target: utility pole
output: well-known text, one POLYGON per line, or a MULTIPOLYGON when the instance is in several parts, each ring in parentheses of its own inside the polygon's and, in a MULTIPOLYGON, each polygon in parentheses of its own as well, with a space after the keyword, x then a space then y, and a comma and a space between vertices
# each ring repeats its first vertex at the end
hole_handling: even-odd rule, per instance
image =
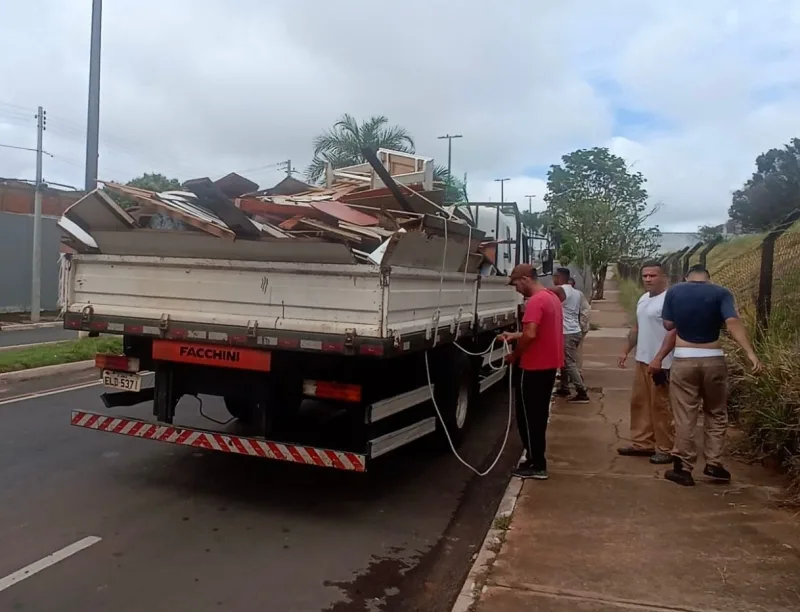
POLYGON ((41 245, 42 233, 41 229, 42 223, 42 192, 43 188, 42 177, 43 137, 46 122, 44 109, 39 105, 36 117, 37 121, 36 173, 35 182, 33 232, 31 303, 31 321, 36 322, 40 321, 41 303, 41 245))
POLYGON ((532 213, 532 199, 537 196, 535 195, 527 195, 524 197, 528 198, 529 208, 529 213, 532 213))
POLYGON ((287 178, 291 178, 293 173, 299 172, 292 166, 291 159, 285 161, 278 164, 279 169, 285 170, 287 178))
POLYGON ((448 175, 447 178, 447 183, 448 187, 451 185, 452 179, 451 171, 452 167, 452 139, 464 138, 461 134, 451 135, 449 133, 445 135, 437 137, 439 139, 448 139, 448 147, 447 170, 448 175))
POLYGON ((501 203, 504 203, 504 184, 505 182, 510 180, 510 178, 498 178, 500 179, 495 179, 495 182, 499 182, 501 186, 501 203))
POLYGON ((100 92, 102 4, 102 0, 92 0, 91 32, 88 103, 86 154, 85 165, 85 189, 88 193, 96 188, 98 175, 99 139, 99 114, 100 92))

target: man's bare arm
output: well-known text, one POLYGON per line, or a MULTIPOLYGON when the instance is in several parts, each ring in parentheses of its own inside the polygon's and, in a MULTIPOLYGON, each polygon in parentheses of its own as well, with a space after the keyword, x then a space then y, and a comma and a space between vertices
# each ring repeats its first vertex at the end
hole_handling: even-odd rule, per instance
POLYGON ((658 352, 654 358, 660 362, 661 362, 674 350, 677 336, 677 330, 673 329, 667 333, 658 352))
POLYGON ((672 330, 667 333, 663 341, 659 350, 653 360, 648 365, 648 369, 651 374, 653 374, 661 370, 663 359, 672 352, 675 346, 677 335, 677 330, 672 330))
POLYGON ((732 317, 725 320, 726 327, 729 333, 738 344, 742 347, 751 363, 755 373, 759 372, 762 368, 762 364, 757 356, 751 343, 744 325, 738 317, 732 317))
POLYGON ((623 353, 619 356, 618 364, 620 368, 624 368, 627 358, 630 353, 636 346, 638 342, 638 327, 635 323, 629 331, 626 337, 623 353))
POLYGON ((516 347, 511 356, 511 360, 514 361, 518 360, 524 352, 536 338, 538 327, 536 323, 529 322, 524 324, 523 330, 518 340, 516 347))
POLYGON ((549 290, 549 291, 557 296, 561 302, 564 302, 566 298, 566 294, 563 288, 559 286, 556 287, 547 289, 549 290))
POLYGON ((674 321, 667 320, 663 320, 663 326, 667 331, 671 331, 675 330, 675 325, 674 321))

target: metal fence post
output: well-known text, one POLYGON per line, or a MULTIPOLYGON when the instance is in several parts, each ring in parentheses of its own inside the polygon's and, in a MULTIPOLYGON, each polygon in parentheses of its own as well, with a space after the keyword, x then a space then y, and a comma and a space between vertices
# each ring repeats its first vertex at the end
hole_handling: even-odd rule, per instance
POLYGON ((761 260, 757 299, 756 305, 757 309, 757 317, 759 328, 762 332, 767 330, 772 306, 773 276, 775 243, 800 217, 800 211, 795 211, 784 219, 780 225, 767 234, 761 245, 761 260))
POLYGON ((766 330, 768 326, 769 315, 771 311, 772 293, 772 277, 773 271, 775 243, 777 239, 783 232, 771 232, 763 240, 761 246, 761 257, 759 278, 757 300, 757 317, 759 328, 766 330))
POLYGON ((707 267, 707 257, 711 250, 712 250, 725 239, 721 236, 716 236, 713 240, 706 245, 699 253, 699 264, 703 266, 703 267, 707 267))
POLYGON ((688 273, 690 265, 689 264, 691 257, 703 246, 703 242, 698 242, 686 252, 682 259, 682 276, 685 277, 688 273))

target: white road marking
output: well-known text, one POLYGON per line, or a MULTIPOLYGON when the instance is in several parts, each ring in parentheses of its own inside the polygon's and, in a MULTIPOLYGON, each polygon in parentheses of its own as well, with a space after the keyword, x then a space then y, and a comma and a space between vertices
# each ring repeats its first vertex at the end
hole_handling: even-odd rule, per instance
POLYGON ((32 563, 5 577, 0 579, 0 593, 17 583, 22 581, 51 566, 56 564, 81 551, 101 541, 102 538, 95 536, 88 536, 55 552, 50 555, 32 563))
MULTIPOLYGON (((0 401, 0 406, 53 395, 67 392, 101 385, 103 380, 97 380, 84 383, 80 383, 75 385, 61 387, 44 391, 31 393, 5 399, 0 401)), ((144 377, 152 376, 154 372, 145 371, 140 373, 144 377)))
POLYGON ((103 381, 93 381, 91 382, 78 384, 40 392, 32 393, 10 398, 4 400, 0 400, 0 406, 4 405, 53 395, 70 391, 82 389, 100 385, 103 381))

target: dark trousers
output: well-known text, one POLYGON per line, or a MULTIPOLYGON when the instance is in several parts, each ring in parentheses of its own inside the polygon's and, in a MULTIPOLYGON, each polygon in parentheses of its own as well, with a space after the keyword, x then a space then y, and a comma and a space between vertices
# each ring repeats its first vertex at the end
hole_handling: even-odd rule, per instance
POLYGON ((523 445, 527 452, 527 463, 536 470, 546 470, 547 465, 545 457, 546 445, 546 434, 551 398, 556 376, 556 369, 544 370, 523 370, 515 368, 515 375, 517 379, 515 404, 517 425, 523 445))

